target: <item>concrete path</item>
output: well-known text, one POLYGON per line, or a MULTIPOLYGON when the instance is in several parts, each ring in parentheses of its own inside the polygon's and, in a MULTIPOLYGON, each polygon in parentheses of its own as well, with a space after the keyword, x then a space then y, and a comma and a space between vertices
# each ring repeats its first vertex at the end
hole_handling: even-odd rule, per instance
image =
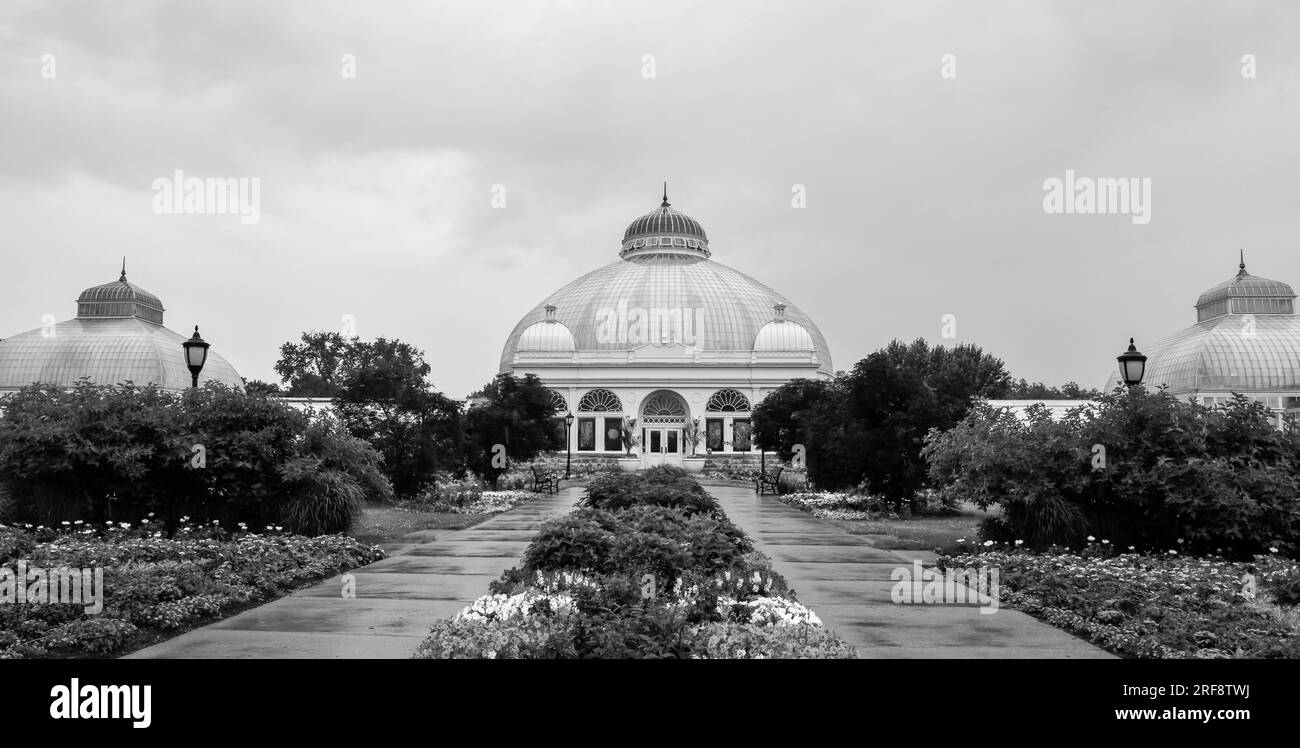
POLYGON ((893 569, 911 566, 918 553, 882 551, 869 545, 866 540, 767 496, 759 497, 751 488, 709 485, 705 487, 719 501, 728 517, 745 530, 795 591, 799 601, 813 609, 827 626, 856 647, 860 658, 956 658, 960 659, 1013 658, 1113 658, 1109 653, 1026 614, 1005 608, 983 615, 976 605, 944 604, 894 604, 891 597, 893 569))
MULTIPOLYGON (((488 591, 489 582, 514 565, 542 522, 570 511, 584 491, 576 486, 505 513, 474 527, 457 531, 431 530, 406 536, 389 558, 353 571, 356 598, 343 598, 341 576, 128 655, 132 658, 409 658, 435 621, 446 619, 488 591)), ((809 607, 831 628, 856 647, 861 658, 1107 658, 1110 654, 1025 614, 1005 609, 982 615, 977 606, 893 604, 891 572, 919 554, 878 550, 859 537, 747 488, 711 485, 706 488, 718 499, 727 515, 747 532, 809 607)))
POLYGON ((464 530, 429 530, 406 536, 396 555, 350 572, 355 580, 355 598, 342 598, 343 579, 341 575, 285 597, 128 655, 132 658, 312 658, 410 658, 434 622, 451 616, 488 591, 488 584, 514 565, 543 521, 568 512, 584 492, 574 486, 522 506, 464 530))

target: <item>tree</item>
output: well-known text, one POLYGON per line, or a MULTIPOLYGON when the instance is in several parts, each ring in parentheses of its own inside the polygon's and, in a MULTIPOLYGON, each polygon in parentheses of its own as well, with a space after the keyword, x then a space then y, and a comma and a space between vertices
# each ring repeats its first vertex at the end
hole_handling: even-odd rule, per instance
POLYGON ((517 462, 533 459, 539 452, 564 448, 559 435, 552 425, 556 414, 551 393, 535 375, 528 374, 520 378, 504 372, 482 388, 477 395, 487 399, 485 403, 469 408, 465 415, 466 461, 471 469, 494 484, 506 467, 500 460, 503 451, 506 458, 517 462))
POLYGON ((243 378, 244 391, 249 394, 265 396, 284 396, 286 393, 279 385, 258 380, 250 380, 243 378))
POLYGON ((753 433, 755 441, 763 449, 776 451, 782 460, 790 461, 795 453, 795 446, 807 441, 804 425, 799 418, 826 395, 833 383, 820 380, 795 379, 769 394, 753 410, 753 433))
POLYGON ((419 349, 401 341, 379 338, 368 343, 353 339, 342 350, 342 374, 334 393, 335 409, 351 433, 367 440, 383 455, 386 473, 398 495, 409 495, 417 491, 437 469, 459 469, 461 462, 461 405, 436 391, 426 380, 430 368, 419 349))
POLYGON ((1014 399, 1056 400, 1068 399, 1093 400, 1100 398, 1103 393, 1096 389, 1086 389, 1079 386, 1076 382, 1070 381, 1058 388, 1054 387, 1049 387, 1041 382, 1030 383, 1023 378, 1012 382, 1005 396, 1014 399))
POLYGON ((358 338, 346 339, 338 332, 304 332, 298 344, 287 342, 280 347, 280 358, 275 367, 276 372, 288 386, 288 395, 295 397, 333 397, 337 395, 350 367, 350 357, 358 338))
POLYGON ((908 345, 896 340, 857 363, 851 373, 840 373, 832 382, 794 380, 769 395, 754 411, 755 436, 763 449, 776 449, 783 459, 789 459, 798 443, 804 445, 810 479, 823 488, 842 489, 861 485, 896 502, 909 501, 927 482, 926 466, 919 454, 928 431, 948 428, 963 416, 974 398, 995 398, 1004 395, 1010 382, 1002 362, 973 345, 931 347, 920 338, 908 345))

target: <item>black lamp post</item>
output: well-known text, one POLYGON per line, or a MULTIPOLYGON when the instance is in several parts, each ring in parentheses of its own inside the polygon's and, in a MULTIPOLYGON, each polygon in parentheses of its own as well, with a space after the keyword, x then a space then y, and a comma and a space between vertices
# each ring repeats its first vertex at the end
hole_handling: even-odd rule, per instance
POLYGON ((1121 377, 1127 387, 1131 388, 1136 385, 1140 384, 1144 376, 1147 357, 1138 351, 1134 344, 1134 339, 1130 337, 1130 344, 1126 352, 1117 357, 1121 377))
POLYGON ((571 435, 571 428, 575 419, 571 411, 565 416, 566 432, 566 446, 567 450, 566 463, 566 469, 565 480, 570 479, 572 446, 571 435))
POLYGON ((197 325, 196 324, 194 335, 182 343, 184 349, 186 364, 192 375, 192 387, 197 388, 199 375, 205 364, 210 344, 206 342, 200 337, 197 325))

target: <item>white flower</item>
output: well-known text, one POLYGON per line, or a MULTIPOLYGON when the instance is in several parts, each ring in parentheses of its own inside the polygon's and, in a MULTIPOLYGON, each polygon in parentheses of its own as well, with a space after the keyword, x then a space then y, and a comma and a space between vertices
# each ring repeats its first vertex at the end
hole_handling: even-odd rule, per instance
POLYGON ((1279 549, 1276 547, 1270 546, 1268 550, 1272 553, 1278 553, 1279 549))
POLYGON ((1022 539, 1018 539, 1013 543, 1017 546, 1023 545, 1024 541, 1022 539))
POLYGON ((1110 541, 1108 539, 1104 539, 1100 542, 1103 544, 1109 544, 1110 541))
POLYGON ((1096 539, 1094 536, 1090 535, 1085 539, 1090 543, 1095 541, 1096 539))
POLYGON ((986 540, 983 545, 986 547, 990 547, 994 545, 994 541, 990 540, 986 540))
POLYGON ((1172 549, 1167 552, 1171 555, 1177 555, 1177 551, 1172 549))

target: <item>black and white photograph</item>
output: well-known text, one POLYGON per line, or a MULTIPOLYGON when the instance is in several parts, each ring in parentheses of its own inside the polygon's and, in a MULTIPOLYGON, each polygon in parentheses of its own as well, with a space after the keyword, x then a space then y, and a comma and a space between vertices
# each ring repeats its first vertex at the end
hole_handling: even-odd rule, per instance
POLYGON ((679 703, 698 688, 747 699, 752 714, 814 708, 804 683, 853 684, 867 704, 919 693, 1028 699, 991 720, 1026 712, 1059 728, 1257 731, 1288 716, 1276 661, 1300 659, 1300 72, 1300 5, 1284 0, 687 0, 171 1, 6 0, 0 8, 0 669, 43 734, 166 735, 284 698, 325 717, 343 694, 374 689, 402 702, 392 726, 423 724, 427 679, 450 728, 459 698, 480 702, 517 693, 551 699, 624 681, 659 694, 637 704, 679 703), (823 661, 689 666, 429 663, 433 660, 647 660, 823 661))

